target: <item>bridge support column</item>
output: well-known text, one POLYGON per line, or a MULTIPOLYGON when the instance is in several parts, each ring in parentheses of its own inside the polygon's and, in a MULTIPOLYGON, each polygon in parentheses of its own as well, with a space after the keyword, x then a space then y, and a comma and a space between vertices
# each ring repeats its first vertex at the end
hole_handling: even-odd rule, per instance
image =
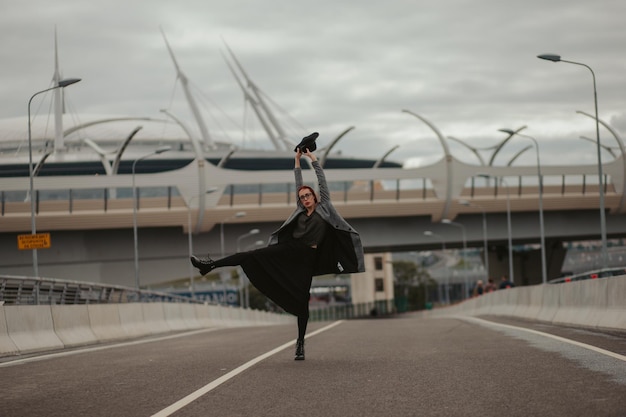
MULTIPOLYGON (((540 248, 521 251, 513 251, 513 277, 515 285, 520 286, 542 284, 541 261, 541 253, 540 248)), ((551 280, 560 276, 562 267, 566 254, 566 250, 560 240, 546 240, 547 281, 551 280)), ((508 255, 508 247, 505 245, 491 246, 488 254, 489 258, 490 274, 496 285, 498 285, 501 277, 505 275, 509 276, 508 255)))

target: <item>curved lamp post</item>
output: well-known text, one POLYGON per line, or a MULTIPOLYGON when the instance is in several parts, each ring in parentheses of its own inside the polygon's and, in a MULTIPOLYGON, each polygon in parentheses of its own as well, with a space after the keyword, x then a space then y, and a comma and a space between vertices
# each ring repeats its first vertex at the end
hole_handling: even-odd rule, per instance
MULTIPOLYGON (((601 124, 613 135, 617 142, 621 152, 622 156, 622 165, 625 178, 626 176, 626 150, 623 140, 616 130, 612 128, 609 124, 585 112, 579 110, 576 113, 584 115, 591 118, 596 119, 597 123, 601 124)), ((621 193, 621 195, 618 212, 622 212, 621 211, 626 201, 626 184, 625 184, 621 193)), ((612 151, 609 150, 611 148, 601 145, 603 148, 608 150, 615 157, 612 151)), ((592 143, 596 141, 592 139, 592 143)))
POLYGON ((338 135, 326 148, 320 159, 320 166, 323 168, 325 164, 329 154, 332 149, 339 141, 339 140, 349 132, 355 128, 353 125, 338 135))
POLYGON ((466 237, 466 231, 465 226, 459 223, 452 221, 448 219, 442 219, 441 223, 450 225, 461 228, 462 232, 463 246, 463 254, 462 258, 464 263, 464 276, 465 288, 463 296, 463 300, 467 298, 467 292, 469 287, 468 284, 468 265, 466 255, 467 250, 466 237))
POLYGON ((227 218, 226 218, 220 222, 220 239, 221 257, 223 258, 225 255, 224 232, 224 223, 236 218, 240 218, 246 216, 246 212, 244 211, 240 211, 231 216, 227 218))
MULTIPOLYGON (((615 149, 611 147, 606 145, 601 145, 601 147, 607 151, 613 158, 617 158, 617 156, 614 150, 615 149)), ((596 140, 585 136, 580 136, 579 138, 583 140, 585 140, 591 142, 595 144, 596 142, 596 140)))
MULTIPOLYGON (((513 134, 509 134, 509 136, 499 143, 493 153, 488 163, 489 166, 493 166, 493 163, 496 157, 499 152, 503 147, 513 136, 513 134)), ((525 125, 521 127, 514 131, 514 134, 518 133, 528 127, 525 125)))
POLYGON ((135 172, 136 164, 140 161, 150 157, 170 150, 171 146, 163 146, 150 153, 136 159, 132 165, 132 186, 133 208, 133 224, 134 246, 134 258, 135 280, 136 289, 139 290, 140 287, 139 272, 138 238, 137 215, 138 204, 137 199, 137 192, 135 184, 135 172))
MULTIPOLYGON (((247 277, 243 278, 245 274, 240 266, 239 268, 240 286, 240 308, 244 308, 244 292, 247 299, 249 299, 246 289, 244 289, 244 279, 247 279, 247 277)), ((236 243, 236 251, 241 253, 241 248, 240 244, 242 240, 246 238, 260 233, 260 229, 252 229, 247 233, 238 237, 236 243)), ((262 245, 264 242, 260 240, 250 246, 255 246, 259 244, 262 245)), ((226 291, 224 286, 224 292, 226 291)))
POLYGON ((586 67, 591 73, 593 82, 596 132, 597 152, 597 158, 599 182, 599 193, 600 215, 601 237, 602 246, 601 253, 602 268, 606 268, 608 265, 607 242, 606 217, 605 208, 604 178, 601 156, 601 147, 599 129, 598 107, 596 81, 595 74, 591 67, 583 63, 573 61, 563 60, 560 55, 552 54, 542 54, 537 56, 538 58, 554 62, 563 62, 586 67))
MULTIPOLYGON (((438 239, 439 239, 442 245, 442 252, 446 252, 446 247, 444 238, 440 235, 436 234, 431 231, 427 230, 428 231, 424 231, 424 235, 430 237, 434 237, 438 239)), ((446 266, 445 281, 446 279, 445 286, 445 296, 446 304, 450 304, 449 289, 449 280, 447 268, 446 266)))
MULTIPOLYGON (((193 254, 192 227, 191 217, 192 201, 197 198, 204 197, 208 194, 215 192, 218 188, 209 188, 205 193, 192 196, 189 200, 187 214, 187 222, 188 244, 188 255, 190 259, 193 254)), ((195 299, 195 277, 193 264, 189 263, 189 272, 191 292, 191 297, 195 299)))
MULTIPOLYGON (((504 178, 500 178, 500 182, 506 185, 507 195, 507 226, 508 242, 509 276, 510 281, 514 284, 513 256, 512 245, 512 235, 511 216, 510 199, 510 195, 509 186, 507 182, 504 178)), ((479 177, 487 179, 493 179, 497 181, 499 179, 490 175, 484 174, 478 174, 479 177)))
POLYGON ((487 233, 487 228, 486 213, 485 209, 481 206, 470 202, 466 200, 459 200, 459 204, 469 207, 476 207, 480 209, 482 213, 482 219, 484 251, 484 260, 487 278, 487 279, 491 279, 489 268, 488 246, 487 233))
POLYGON ((391 148, 382 156, 376 161, 372 167, 373 168, 379 168, 386 158, 388 156, 400 146, 398 145, 396 145, 391 148))
MULTIPOLYGON (((63 88, 81 81, 81 79, 75 78, 71 78, 69 79, 64 79, 59 81, 57 85, 34 93, 30 98, 28 102, 28 136, 29 158, 29 190, 30 200, 31 222, 31 234, 36 235, 36 226, 34 192, 34 170, 32 154, 32 138, 31 115, 31 105, 32 101, 37 95, 60 88, 63 88)), ((38 258, 37 249, 32 249, 33 267, 33 272, 35 277, 39 277, 38 264, 38 258)))
POLYGON ((447 139, 454 141, 465 147, 471 151, 478 159, 480 161, 480 165, 483 166, 485 165, 485 162, 483 158, 478 151, 479 149, 475 147, 469 145, 463 141, 457 138, 452 136, 448 136, 447 139))
POLYGON ((402 112, 409 114, 419 119, 427 125, 436 135, 444 151, 446 170, 446 195, 445 202, 442 214, 444 218, 448 215, 449 209, 451 203, 453 180, 453 166, 452 168, 453 159, 448 145, 444 136, 434 124, 420 115, 405 109, 402 112))
MULTIPOLYGON (((517 133, 519 137, 527 138, 533 142, 536 148, 537 170, 538 181, 539 201, 540 236, 541 253, 542 271, 542 283, 547 284, 547 272, 545 248, 545 232, 544 225, 543 202, 543 180, 541 172, 540 155, 539 146, 536 139, 528 135, 517 133)), ((499 131, 506 133, 512 136, 516 134, 515 132, 509 129, 499 129, 499 131)))

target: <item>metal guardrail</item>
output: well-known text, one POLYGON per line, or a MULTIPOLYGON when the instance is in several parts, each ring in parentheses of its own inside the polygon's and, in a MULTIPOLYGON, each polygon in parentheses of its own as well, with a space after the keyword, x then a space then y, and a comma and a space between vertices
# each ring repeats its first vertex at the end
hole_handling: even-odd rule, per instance
POLYGON ((127 287, 58 279, 0 275, 0 304, 9 305, 41 305, 96 304, 143 302, 170 302, 193 303, 204 303, 204 301, 195 300, 191 298, 167 293, 143 290, 127 287))
MULTIPOLYGON (((124 303, 141 302, 173 302, 202 304, 206 302, 188 297, 167 293, 143 290, 127 287, 49 278, 40 278, 4 275, 0 275, 0 305, 58 305, 124 303)), ((384 316, 394 313, 394 300, 384 300, 368 303, 335 305, 327 307, 311 309, 310 314, 310 321, 321 321, 384 316)))
POLYGON ((395 313, 394 300, 382 300, 373 302, 354 304, 338 304, 326 307, 310 309, 310 321, 327 321, 370 317, 378 317, 387 316, 395 313))

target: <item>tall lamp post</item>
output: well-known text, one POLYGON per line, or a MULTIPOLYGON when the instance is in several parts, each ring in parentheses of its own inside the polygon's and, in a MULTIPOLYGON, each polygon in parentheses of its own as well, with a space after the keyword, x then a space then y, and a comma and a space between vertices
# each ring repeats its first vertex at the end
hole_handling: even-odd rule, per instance
POLYGON ((484 244, 484 259, 485 267, 487 278, 487 280, 491 278, 490 274, 489 265, 488 246, 487 233, 487 229, 486 212, 482 206, 472 203, 466 200, 459 200, 459 204, 470 207, 476 207, 480 209, 482 213, 483 242, 484 244))
MULTIPOLYGON (((545 231, 544 224, 543 201, 543 180, 541 172, 540 153, 538 142, 535 138, 524 134, 517 133, 518 136, 529 139, 534 143, 536 149, 537 171, 538 180, 539 202, 540 235, 541 254, 542 274, 542 283, 547 284, 547 267, 545 247, 545 231)), ((509 129, 499 129, 499 131, 512 135, 516 134, 515 132, 509 129)))
POLYGON ((583 63, 565 60, 561 59, 561 55, 551 54, 542 54, 537 56, 538 58, 554 62, 564 62, 585 67, 591 72, 593 83, 595 114, 596 132, 597 152, 597 158, 599 182, 599 195, 600 215, 601 237, 602 246, 601 249, 601 254, 602 268, 608 268, 607 240, 606 219, 605 206, 604 177, 601 156, 601 148, 599 128, 598 106, 596 82, 595 74, 591 67, 583 63))
POLYGON ((226 218, 220 222, 220 241, 221 255, 222 259, 225 255, 224 230, 224 223, 225 223, 232 219, 236 218, 240 218, 246 216, 246 212, 244 211, 240 211, 231 216, 227 218, 226 218))
MULTIPOLYGON (((244 295, 241 299, 246 301, 243 306, 246 308, 250 307, 249 284, 249 280, 242 268, 241 272, 241 276, 243 280, 242 285, 244 295)), ((267 243, 263 240, 258 240, 252 244, 247 246, 245 250, 251 250, 256 247, 261 247, 267 243)))
MULTIPOLYGON (((430 231, 424 231, 424 235, 430 237, 434 237, 439 239, 442 245, 442 252, 444 252, 445 254, 446 248, 445 241, 443 237, 430 231)), ((449 291, 449 280, 447 268, 445 270, 445 298, 446 304, 450 304, 449 291)))
MULTIPOLYGON (((189 204, 187 213, 188 243, 188 254, 190 258, 193 254, 192 227, 191 218, 191 214, 192 204, 193 200, 201 197, 205 197, 206 195, 217 191, 217 188, 211 188, 207 190, 206 189, 205 193, 192 196, 189 200, 189 204)), ((193 265, 189 262, 189 272, 191 291, 191 297, 195 299, 195 288, 194 269, 193 265)))
MULTIPOLYGON (((28 102, 28 135, 29 157, 29 188, 31 219, 31 234, 35 236, 36 232, 35 203, 34 198, 34 170, 32 154, 32 138, 31 115, 31 104, 34 98, 38 95, 59 88, 63 88, 81 81, 81 79, 75 78, 66 79, 60 80, 57 85, 34 93, 30 98, 28 102)), ((37 249, 32 249, 33 271, 35 277, 39 277, 38 262, 38 256, 37 249)))
POLYGON ((137 215, 138 204, 137 199, 137 192, 135 182, 135 170, 136 164, 140 161, 155 155, 168 151, 172 148, 169 146, 163 146, 150 153, 136 159, 132 165, 132 186, 133 208, 133 223, 134 245, 134 259, 135 281, 135 285, 138 291, 140 287, 139 272, 138 238, 137 215))
MULTIPOLYGON (((247 233, 238 237, 236 243, 236 250, 237 252, 241 252, 241 240, 251 236, 256 235, 260 233, 260 229, 252 229, 247 233)), ((243 307, 243 301, 244 283, 242 270, 241 269, 239 276, 240 274, 240 307, 243 307)), ((261 243, 263 243, 262 240, 261 243)))
MULTIPOLYGON (((513 255, 512 246, 512 235, 511 216, 510 199, 510 195, 509 186, 507 182, 504 178, 500 178, 500 182, 506 185, 507 195, 507 205, 506 203, 507 211, 507 224, 508 244, 509 276, 510 282, 514 283, 513 255)), ((486 174, 480 174, 477 176, 487 179, 495 179, 497 182, 497 178, 486 174)))
POLYGON ((468 283, 468 265, 466 255, 467 250, 466 237, 466 231, 465 226, 459 223, 452 221, 448 219, 442 219, 441 223, 450 225, 461 228, 462 232, 463 246, 463 255, 462 257, 464 265, 464 273, 465 277, 464 279, 465 285, 465 289, 463 299, 467 299, 468 283))

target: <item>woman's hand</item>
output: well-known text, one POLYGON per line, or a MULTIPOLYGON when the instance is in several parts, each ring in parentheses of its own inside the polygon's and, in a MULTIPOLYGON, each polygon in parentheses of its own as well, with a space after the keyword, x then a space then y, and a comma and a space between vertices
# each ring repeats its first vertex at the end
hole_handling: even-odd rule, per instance
POLYGON ((311 161, 317 161, 317 157, 308 149, 306 149, 306 151, 305 155, 311 159, 311 161))
POLYGON ((295 166, 296 168, 300 168, 300 161, 302 154, 301 150, 298 148, 295 155, 295 166))

